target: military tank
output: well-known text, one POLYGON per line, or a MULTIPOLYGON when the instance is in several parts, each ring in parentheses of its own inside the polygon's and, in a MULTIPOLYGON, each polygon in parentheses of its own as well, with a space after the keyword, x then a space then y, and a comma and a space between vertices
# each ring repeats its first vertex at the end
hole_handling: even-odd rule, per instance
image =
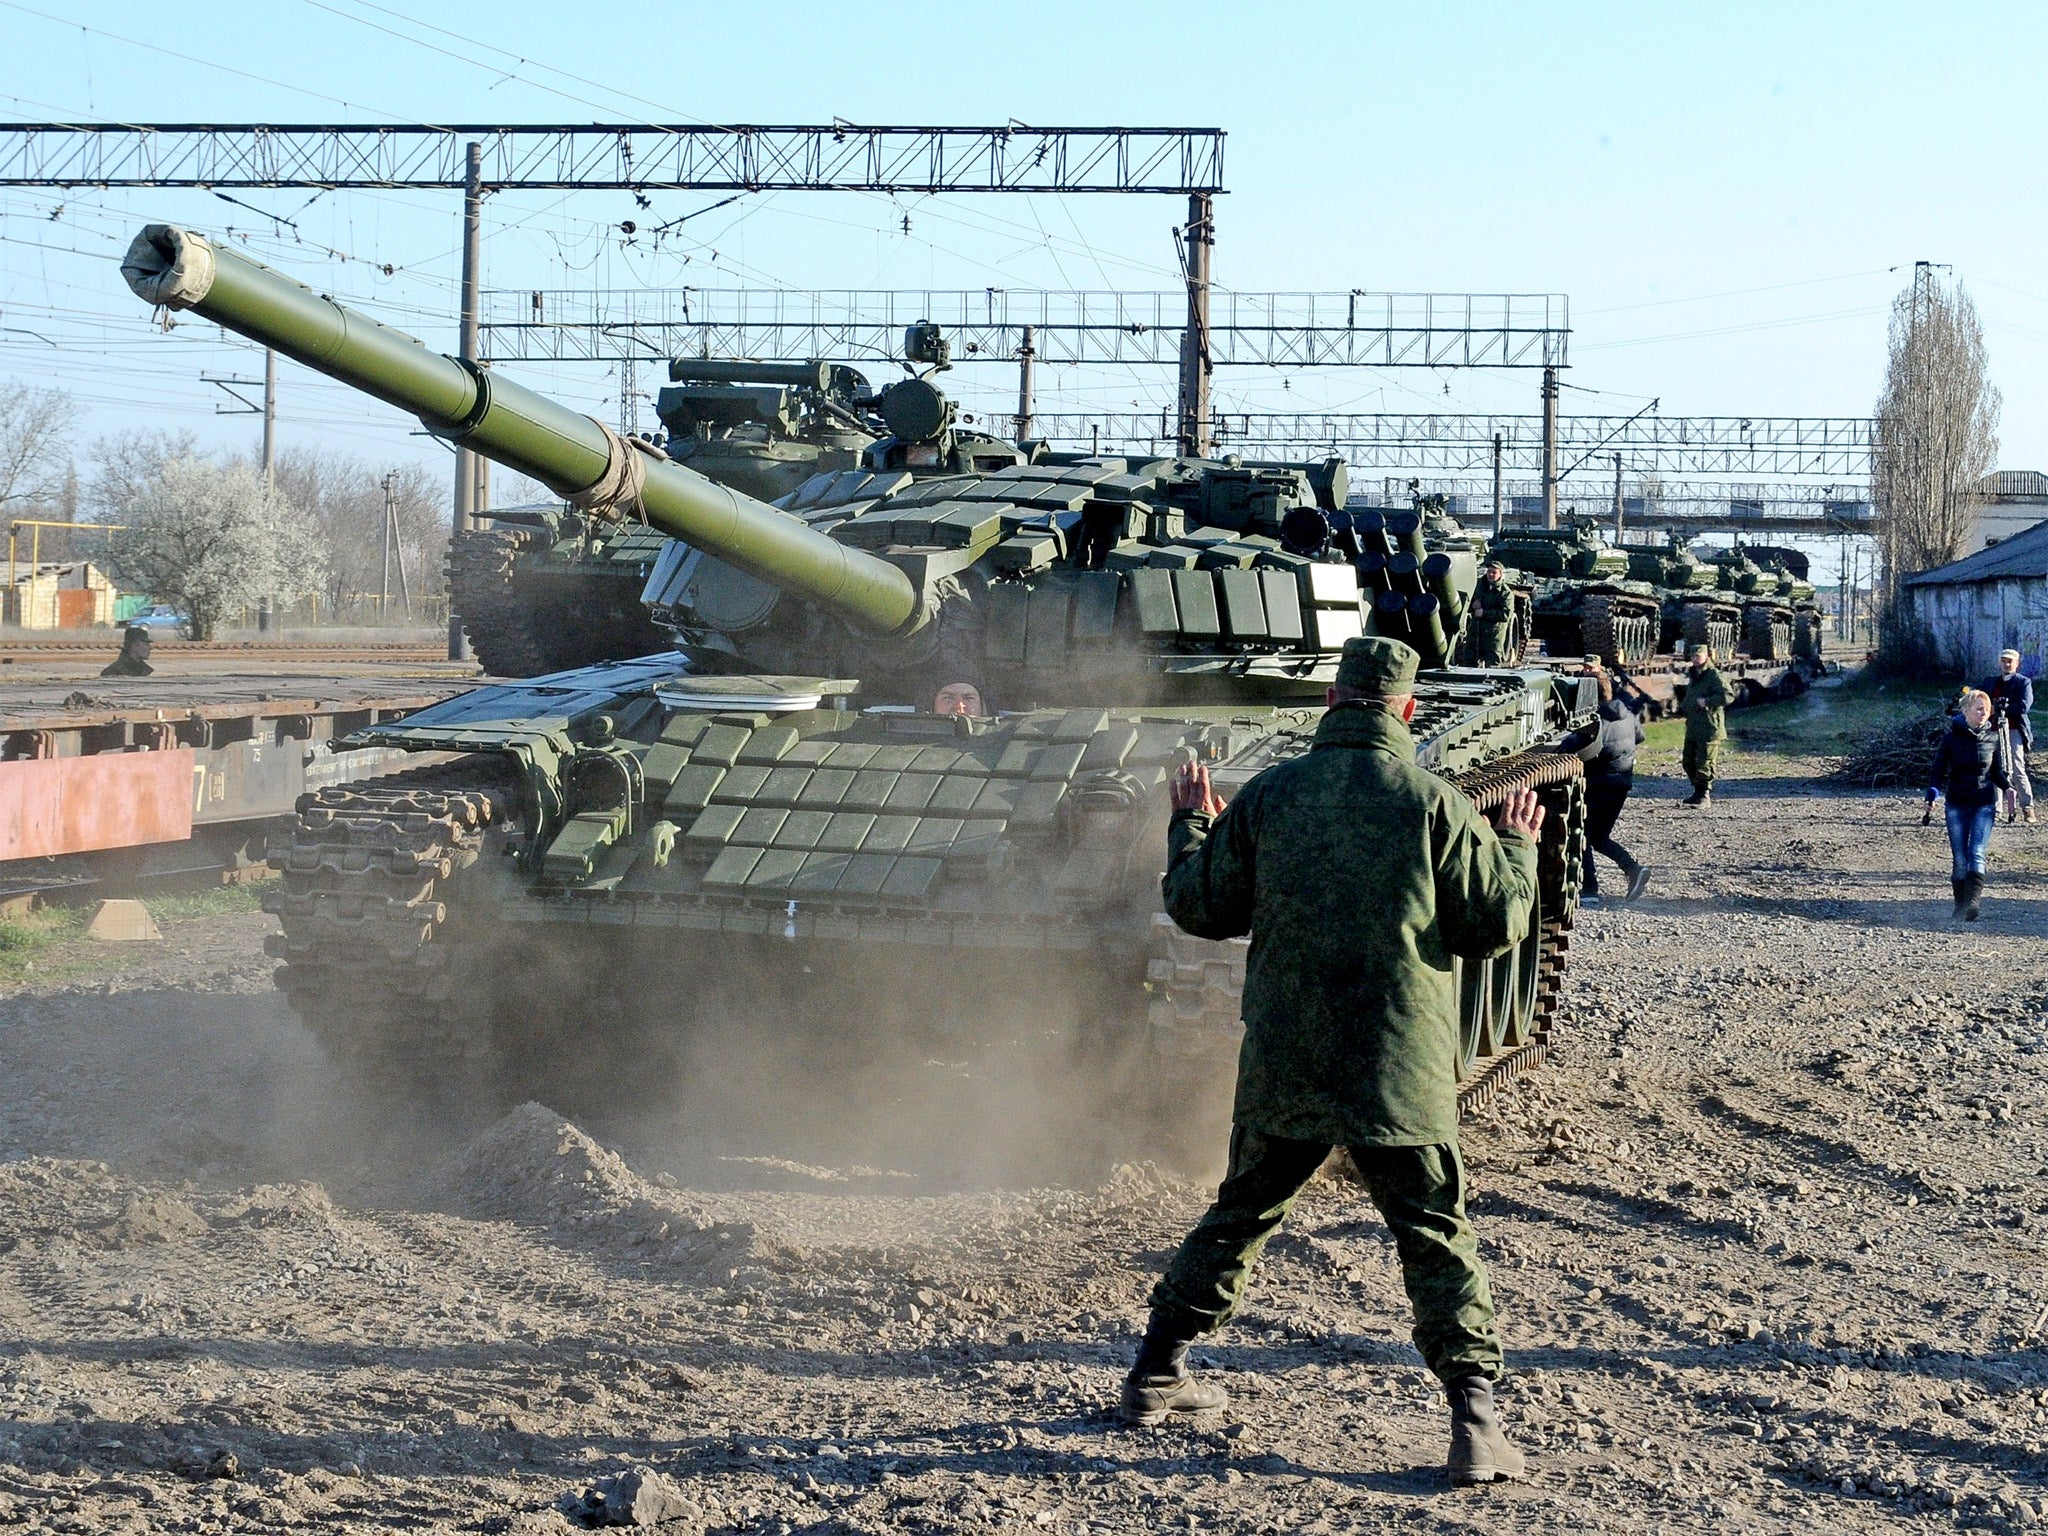
POLYGON ((778 509, 679 465, 665 453, 335 304, 228 248, 162 224, 139 235, 122 268, 140 298, 207 318, 418 416, 430 431, 543 481, 586 516, 639 521, 669 537, 646 584, 651 609, 678 649, 477 689, 355 737, 421 757, 416 770, 310 793, 272 843, 281 987, 332 1056, 471 1094, 526 1092, 532 1066, 684 1033, 722 979, 843 1030, 855 977, 887 985, 922 1020, 955 1016, 970 1033, 1007 997, 1032 1016, 1070 1010, 1074 1031, 1147 1063, 1151 1083, 1222 1074, 1235 1055, 1246 944, 1190 939, 1157 909, 1170 776, 1185 761, 1207 762, 1226 797, 1258 771, 1308 749, 1342 642, 1369 629, 1400 634, 1424 653, 1415 727, 1419 761, 1488 808, 1527 786, 1546 804, 1538 907, 1524 941, 1496 959, 1459 968, 1463 1096, 1475 1101, 1544 1052, 1573 919, 1585 817, 1578 759, 1539 748, 1592 710, 1590 686, 1549 672, 1448 668, 1471 560, 1432 561, 1419 523, 1341 519, 1341 460, 1306 469, 1214 460, 1068 456, 919 479, 903 463, 943 457, 935 385, 855 467, 813 477, 778 509), (980 690, 980 713, 934 714, 934 690, 964 680, 980 690))
MULTIPOLYGON (((483 525, 453 535, 447 561, 451 600, 485 672, 497 676, 529 676, 648 652, 667 644, 667 636, 650 622, 639 595, 666 537, 650 530, 586 515, 563 502, 493 510, 483 525)), ((816 472, 851 467, 885 429, 869 413, 874 392, 858 370, 821 361, 793 364, 678 358, 655 402, 669 457, 766 501, 786 495, 816 472)))
POLYGON ((1806 663, 1821 663, 1825 621, 1814 585, 1810 581, 1810 557, 1795 548, 1745 544, 1742 552, 1761 569, 1760 598, 1772 604, 1770 634, 1774 648, 1772 659, 1789 659, 1806 663), (1789 652, 1774 649, 1787 628, 1785 609, 1789 609, 1789 652))
POLYGON ((1740 602, 1742 619, 1739 653, 1753 660, 1783 662, 1804 659, 1819 660, 1820 616, 1814 588, 1795 573, 1782 557, 1788 553, 1805 565, 1799 552, 1739 544, 1711 551, 1707 558, 1717 572, 1721 589, 1740 602))
POLYGON ((1526 578, 1531 592, 1533 632, 1553 658, 1597 656, 1610 666, 1636 665, 1657 651, 1663 607, 1651 586, 1629 579, 1629 556, 1605 543, 1593 524, 1575 519, 1562 529, 1517 529, 1493 541, 1486 552, 1526 578))
POLYGON ((1740 605, 1719 598, 1720 576, 1718 568, 1695 555, 1683 535, 1673 532, 1664 548, 1640 547, 1628 550, 1629 578, 1654 588, 1661 598, 1658 651, 1688 656, 1696 646, 1706 645, 1718 662, 1733 661, 1743 621, 1740 605))

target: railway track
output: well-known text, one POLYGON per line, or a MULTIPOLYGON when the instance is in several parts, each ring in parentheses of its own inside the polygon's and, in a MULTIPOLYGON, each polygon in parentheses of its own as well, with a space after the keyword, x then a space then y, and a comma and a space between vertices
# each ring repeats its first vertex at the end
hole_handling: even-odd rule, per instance
MULTIPOLYGON (((187 660, 413 663, 446 662, 446 645, 436 642, 347 643, 343 644, 232 642, 158 641, 153 648, 152 663, 187 660)), ((0 663, 111 660, 120 652, 119 634, 87 640, 0 639, 0 663)))

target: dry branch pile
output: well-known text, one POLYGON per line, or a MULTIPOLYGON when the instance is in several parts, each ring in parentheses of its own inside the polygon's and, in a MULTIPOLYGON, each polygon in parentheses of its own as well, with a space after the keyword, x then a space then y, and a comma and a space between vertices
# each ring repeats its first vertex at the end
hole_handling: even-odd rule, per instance
POLYGON ((1866 789, 1924 786, 1943 732, 1948 728, 1949 714, 1938 710, 1873 731, 1856 744, 1848 754, 1837 760, 1824 776, 1824 782, 1866 789))

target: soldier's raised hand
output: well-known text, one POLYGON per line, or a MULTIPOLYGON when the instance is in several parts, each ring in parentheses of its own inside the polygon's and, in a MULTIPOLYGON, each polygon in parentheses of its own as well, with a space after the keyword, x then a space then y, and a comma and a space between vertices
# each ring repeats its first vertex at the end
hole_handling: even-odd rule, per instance
POLYGON ((1530 788, 1511 792, 1506 798, 1500 810, 1498 825, 1501 831, 1512 830, 1522 832, 1534 839, 1539 837, 1546 813, 1535 791, 1530 788))
POLYGON ((1171 797, 1174 810, 1194 810, 1213 817, 1221 814, 1225 805, 1214 790, 1207 766, 1197 762, 1185 763, 1176 773, 1171 786, 1171 797))

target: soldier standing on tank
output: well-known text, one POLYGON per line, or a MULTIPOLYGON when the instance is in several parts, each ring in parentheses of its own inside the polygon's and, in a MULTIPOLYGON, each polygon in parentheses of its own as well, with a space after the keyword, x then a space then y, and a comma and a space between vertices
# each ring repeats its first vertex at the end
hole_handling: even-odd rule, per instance
POLYGON ((1456 1101, 1457 1009, 1450 961, 1495 955, 1525 936, 1537 881, 1537 837, 1545 815, 1532 790, 1509 795, 1498 834, 1458 790, 1416 766, 1410 731, 1417 652, 1395 640, 1372 637, 1347 641, 1312 750, 1254 778, 1225 810, 1201 764, 1184 766, 1174 783, 1164 906, 1184 931, 1213 940, 1252 935, 1242 1007, 1245 1021, 1226 1174, 1213 1205, 1184 1241, 1151 1294, 1151 1324, 1122 1392, 1121 1417, 1140 1426, 1225 1406, 1225 1391, 1192 1375, 1185 1361, 1190 1343, 1237 1313, 1261 1250, 1334 1145, 1346 1147, 1395 1241, 1415 1319, 1414 1341, 1451 1398, 1450 1476, 1461 1484, 1521 1476, 1524 1458, 1505 1438, 1492 1398, 1502 1359, 1490 1289, 1468 1216, 1456 1101))
POLYGON ((1506 578, 1506 566, 1498 559, 1490 559, 1485 563, 1480 581, 1474 593, 1472 621, 1476 662, 1480 667, 1496 667, 1509 664, 1513 627, 1513 590, 1506 578))
POLYGON ((1725 711, 1731 697, 1707 645, 1694 646, 1684 704, 1685 730, 1682 765, 1694 791, 1682 804, 1703 808, 1709 806, 1720 746, 1727 738, 1725 711))
POLYGON ((1992 702, 1994 727, 2004 734, 2010 787, 2004 794, 2007 824, 2011 824, 2022 814, 2027 825, 2035 825, 2034 796, 2027 765, 2033 738, 2030 715, 2033 704, 2033 681, 2020 671, 2021 653, 2011 648, 2000 651, 1998 674, 1982 683, 1981 689, 1992 702))
POLYGON ((102 669, 101 677, 144 677, 153 675, 153 668, 149 663, 153 643, 149 630, 141 625, 129 625, 124 632, 122 648, 117 658, 102 669))

